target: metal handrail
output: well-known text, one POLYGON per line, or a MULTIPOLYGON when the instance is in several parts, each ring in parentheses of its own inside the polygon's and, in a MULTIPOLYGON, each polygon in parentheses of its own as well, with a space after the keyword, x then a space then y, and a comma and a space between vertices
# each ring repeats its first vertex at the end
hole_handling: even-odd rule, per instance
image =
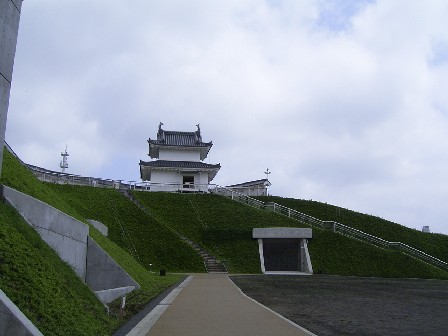
POLYGON ((192 184, 180 183, 157 183, 145 181, 119 180, 88 177, 67 173, 57 172, 29 164, 25 164, 34 174, 37 177, 42 181, 55 183, 81 185, 97 187, 147 191, 159 191, 163 190, 180 191, 190 191, 209 192, 209 188, 215 188, 215 185, 207 184, 198 184, 190 183, 192 184))
POLYGON ((185 188, 186 184, 180 183, 155 183, 143 181, 133 181, 106 179, 89 177, 53 171, 36 166, 24 163, 5 141, 5 145, 8 151, 16 157, 23 165, 27 167, 40 179, 44 181, 51 182, 62 183, 120 189, 130 189, 148 191, 172 189, 172 191, 191 191, 210 192, 225 196, 237 201, 259 209, 266 209, 321 229, 331 230, 345 236, 363 241, 375 246, 396 250, 420 260, 441 268, 448 270, 448 263, 415 248, 400 242, 391 242, 337 222, 329 221, 323 221, 295 210, 273 202, 264 202, 231 189, 213 184, 190 184, 185 188))
POLYGON ((222 186, 217 185, 212 188, 211 187, 209 192, 214 193, 231 198, 231 199, 248 205, 254 207, 261 209, 264 209, 265 205, 265 203, 256 199, 239 192, 226 187, 222 187, 222 186))
POLYGON ((212 192, 231 198, 236 201, 244 203, 262 209, 266 209, 293 219, 321 229, 330 230, 336 233, 371 244, 378 247, 396 250, 437 267, 448 270, 448 263, 415 248, 400 242, 390 242, 384 239, 372 235, 351 227, 334 221, 323 221, 298 211, 273 202, 262 202, 251 197, 218 185, 212 192), (244 198, 244 202, 240 201, 244 198))

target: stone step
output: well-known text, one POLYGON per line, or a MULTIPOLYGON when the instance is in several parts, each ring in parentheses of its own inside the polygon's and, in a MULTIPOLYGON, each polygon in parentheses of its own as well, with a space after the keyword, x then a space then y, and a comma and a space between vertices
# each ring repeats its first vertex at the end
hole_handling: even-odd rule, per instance
MULTIPOLYGON (((198 244, 184 236, 178 232, 176 232, 180 239, 181 239, 191 246, 192 248, 196 250, 199 255, 203 258, 207 272, 212 273, 227 273, 226 269, 222 263, 218 263, 216 259, 200 246, 198 244)), ((131 200, 131 201, 142 209, 147 213, 151 215, 147 208, 142 204, 135 198, 133 197, 131 193, 127 190, 120 189, 119 191, 126 197, 131 200)))
POLYGON ((213 265, 207 264, 206 267, 208 272, 226 272, 226 270, 223 264, 219 263, 220 264, 216 263, 217 264, 211 264, 213 265))

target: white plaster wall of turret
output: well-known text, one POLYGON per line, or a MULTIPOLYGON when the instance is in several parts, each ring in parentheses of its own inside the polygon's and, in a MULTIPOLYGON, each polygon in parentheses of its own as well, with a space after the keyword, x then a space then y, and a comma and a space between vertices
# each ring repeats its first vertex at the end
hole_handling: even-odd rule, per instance
POLYGON ((178 161, 188 161, 199 162, 200 160, 200 151, 196 150, 176 149, 164 149, 159 151, 159 159, 161 160, 178 161))
POLYGON ((174 170, 170 171, 161 170, 159 171, 152 171, 151 174, 151 183, 158 184, 156 183, 165 184, 174 184, 170 186, 169 185, 151 186, 151 190, 156 191, 176 191, 179 187, 180 186, 175 184, 179 184, 182 182, 179 182, 178 172, 174 170))

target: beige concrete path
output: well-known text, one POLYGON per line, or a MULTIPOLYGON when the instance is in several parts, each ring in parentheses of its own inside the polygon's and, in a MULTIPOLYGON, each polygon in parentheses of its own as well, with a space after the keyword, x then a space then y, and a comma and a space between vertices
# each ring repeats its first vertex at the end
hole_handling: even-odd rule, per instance
POLYGON ((177 335, 190 336, 210 336, 229 335, 236 336, 240 335, 247 336, 255 335, 260 336, 268 335, 297 336, 314 335, 310 333, 257 303, 243 294, 225 274, 197 274, 180 292, 174 301, 168 307, 146 335, 151 336, 173 336, 177 335))

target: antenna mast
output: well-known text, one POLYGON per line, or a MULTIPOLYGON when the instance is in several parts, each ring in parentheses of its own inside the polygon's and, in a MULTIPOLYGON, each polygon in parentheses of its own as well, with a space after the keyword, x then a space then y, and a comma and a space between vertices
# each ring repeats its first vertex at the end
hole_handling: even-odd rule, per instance
POLYGON ((269 174, 271 174, 271 171, 270 173, 269 168, 268 167, 264 173, 266 176, 266 180, 268 180, 269 174))
POLYGON ((62 173, 65 173, 65 169, 69 168, 68 167, 67 157, 69 156, 68 152, 67 151, 67 144, 66 147, 65 152, 61 152, 62 160, 60 163, 60 166, 62 173))
POLYGON ((266 196, 269 196, 269 191, 268 189, 270 184, 269 179, 269 175, 272 173, 268 170, 270 169, 268 167, 264 173, 266 176, 266 180, 265 184, 266 188, 266 196))

